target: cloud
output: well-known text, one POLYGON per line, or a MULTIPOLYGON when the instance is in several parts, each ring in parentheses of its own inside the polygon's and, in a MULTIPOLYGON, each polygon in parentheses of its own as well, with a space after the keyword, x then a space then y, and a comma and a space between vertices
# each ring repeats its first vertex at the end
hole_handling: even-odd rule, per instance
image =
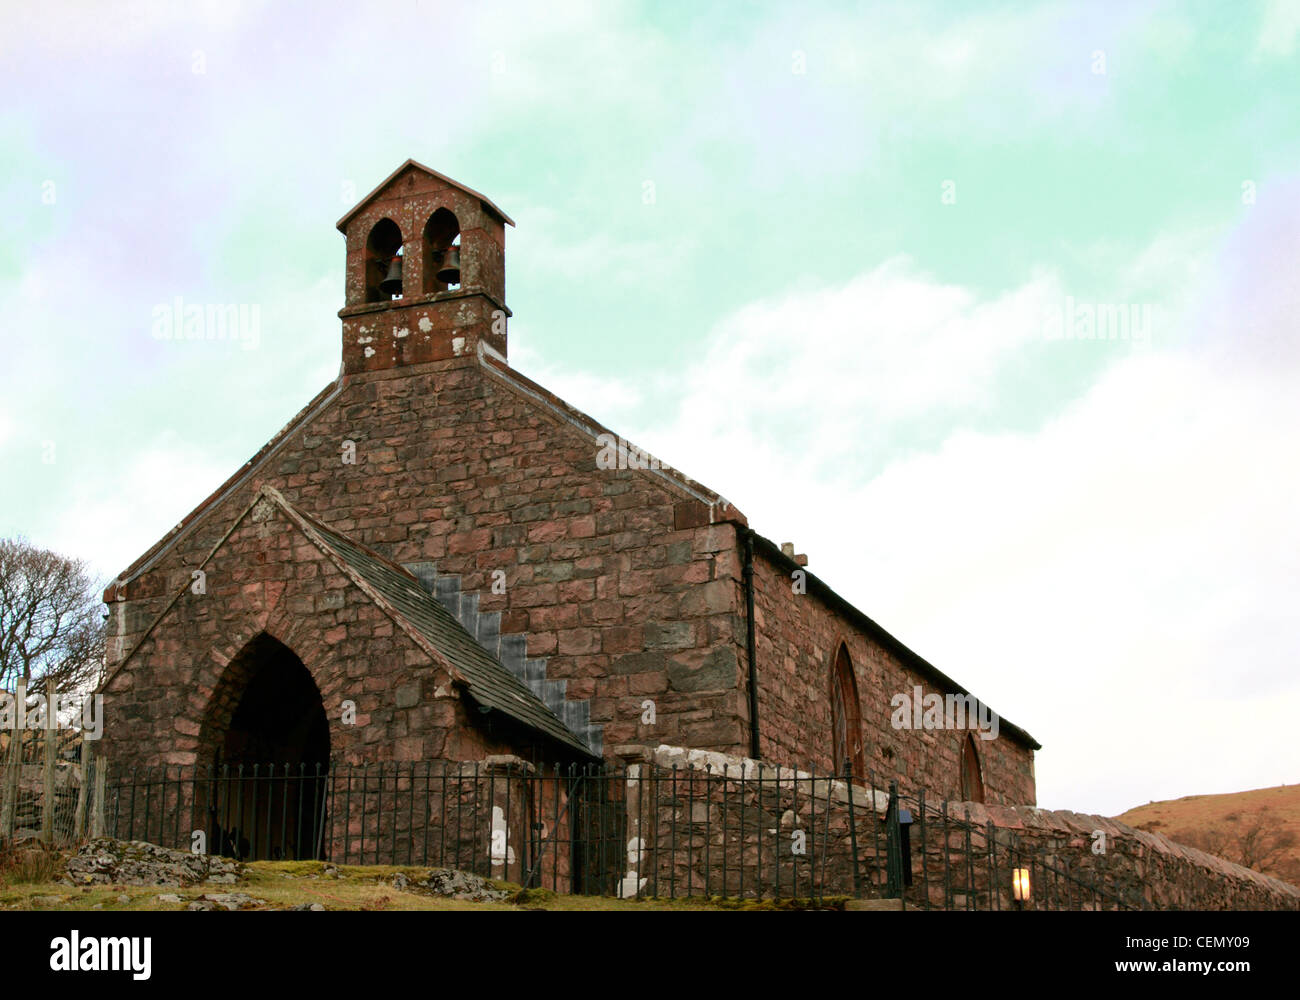
POLYGON ((896 258, 840 286, 806 286, 744 307, 722 319, 705 339, 698 362, 648 384, 638 377, 621 379, 626 389, 607 385, 603 397, 623 400, 608 419, 627 419, 634 440, 730 496, 748 511, 741 498, 769 494, 773 480, 789 485, 806 479, 842 483, 876 471, 911 440, 924 440, 957 414, 994 414, 1003 407, 996 388, 1007 371, 1030 357, 1050 361, 1044 337, 1044 315, 1062 299, 1059 281, 1043 275, 995 299, 981 300, 965 288, 933 280, 904 258, 896 258), (638 395, 654 405, 636 408, 638 395), (719 454, 733 457, 719 464, 719 454))
POLYGON ((91 51, 98 57, 110 49, 132 49, 157 39, 161 35, 179 29, 189 31, 222 32, 234 29, 250 12, 264 5, 248 0, 196 0, 180 5, 160 0, 134 0, 124 3, 105 4, 91 0, 67 0, 38 7, 27 5, 10 5, 5 12, 5 31, 0 34, 0 55, 36 49, 45 57, 91 51), (111 22, 111 30, 106 30, 106 20, 111 22))
POLYGON ((824 516, 810 518, 800 546, 822 572, 902 637, 1034 733, 1046 746, 1038 767, 1041 800, 1058 805, 1116 811, 1151 798, 1278 783, 1295 762, 1280 706, 1295 702, 1297 641, 1287 621, 1300 593, 1300 532, 1291 513, 1300 501, 1300 470, 1279 467, 1276 457, 1287 453, 1300 408, 1278 379, 1225 376, 1204 358, 1136 354, 1117 363, 1069 410, 1032 434, 953 433, 938 451, 901 462, 840 501, 848 522, 864 528, 827 530, 824 516), (1231 703, 1256 721, 1234 733, 1206 705, 1231 703))
POLYGON ((31 530, 31 540, 47 548, 88 559, 98 577, 107 583, 162 537, 238 467, 186 441, 171 429, 161 432, 133 453, 125 464, 91 471, 88 475, 75 477, 68 495, 60 498, 56 512, 31 530))
MULTIPOLYGON (((7 132, 20 252, 0 289, 12 301, 0 449, 22 486, 0 513, 42 542, 90 556, 107 575, 118 572, 239 465, 336 371, 342 247, 332 229, 344 180, 363 192, 411 154, 488 191, 521 221, 510 251, 558 307, 557 349, 627 351, 636 319, 608 306, 626 290, 653 287, 678 320, 731 311, 702 338, 665 327, 653 344, 670 375, 576 369, 529 355, 529 304, 511 325, 512 359, 524 371, 668 461, 734 498, 759 530, 811 554, 813 568, 885 625, 1045 741, 1038 772, 1043 801, 1117 810, 1155 796, 1276 783, 1296 757, 1284 744, 1294 590, 1294 395, 1298 187, 1266 170, 1286 158, 1285 130, 1261 130, 1254 104, 1221 128, 1164 95, 1241 86, 1235 65, 1190 58, 1207 37, 1200 21, 1151 3, 962 13, 921 6, 781 12, 741 21, 724 11, 683 19, 650 8, 559 2, 540 19, 488 4, 453 12, 447 3, 357 5, 306 22, 294 7, 212 0, 199 5, 124 3, 105 19, 98 4, 21 5, 6 13, 0 48, 9 76, 43 81, 7 132), (935 276, 925 266, 949 253, 978 262, 980 237, 935 228, 919 242, 883 206, 956 148, 975 166, 999 148, 1006 183, 1034 191, 1044 148, 1103 139, 1120 196, 1146 168, 1125 158, 1150 138, 1144 108, 1214 141, 1257 131, 1271 140, 1251 149, 1260 202, 1212 260, 1204 230, 1173 223, 1139 255, 1127 245, 1123 205, 1085 265, 1116 289, 1107 302, 1154 301, 1182 320, 1144 352, 1127 344, 1045 343, 1043 311, 1083 293, 1050 270, 993 295, 935 276), (834 267, 876 258, 857 219, 916 252, 832 285, 809 282, 734 309, 746 258, 699 260, 725 225, 735 243, 799 262, 791 232, 834 249, 834 267), (255 301, 264 307, 258 351, 207 343, 162 345, 149 336, 150 309, 177 294, 202 302, 255 301), (429 50, 419 72, 389 71, 396 22, 429 50), (659 183, 657 213, 643 212, 642 180, 659 183), (58 441, 58 465, 39 464, 43 440, 58 441), (582 305, 585 289, 608 292, 603 309, 582 305), (1110 81, 1148 99, 1113 102, 1110 81), (57 180, 57 204, 39 201, 43 179, 57 180), (49 305, 75 275, 70 308, 49 305), (1107 73, 1093 72, 1093 51, 1107 53, 1107 73)), ((1259 24, 1257 58, 1291 55, 1300 18, 1293 3, 1276 2, 1259 24)), ((1034 212, 996 221, 1038 258, 1060 260, 1076 249, 1034 236, 1034 212)))
MULTIPOLYGON (((997 406, 1007 373, 1028 364, 1070 366, 1100 345, 1083 342, 1042 344, 1042 309, 1060 295, 1059 281, 1044 275, 991 300, 929 278, 899 259, 836 288, 808 289, 747 306, 720 322, 677 385, 648 393, 654 412, 624 404, 622 426, 593 405, 621 395, 606 379, 593 399, 582 398, 583 381, 569 378, 570 399, 736 502, 757 530, 810 554, 811 568, 870 615, 1044 742, 1037 766, 1041 803, 1113 814, 1150 799, 1294 781, 1297 758, 1288 714, 1300 695, 1295 667, 1300 645, 1291 622, 1300 594, 1300 468, 1292 460, 1300 400, 1288 368, 1222 362, 1259 339, 1293 338, 1293 312, 1271 305, 1252 315, 1256 339, 1241 340, 1231 310, 1207 311, 1204 299, 1279 302, 1294 255, 1269 255, 1266 244, 1282 222, 1251 216, 1208 263, 1212 279, 1177 324, 1213 327, 1192 344, 1112 350, 1081 390, 1026 427, 981 426, 979 415, 997 406), (917 425, 931 427, 930 441, 908 448, 890 447, 917 425)), ((1137 256, 1126 272, 1148 289, 1155 275, 1198 275, 1207 265, 1195 240, 1179 259, 1175 244, 1163 237, 1137 256)), ((1164 300, 1183 304, 1186 289, 1175 284, 1164 300)))
POLYGON ((1256 55, 1287 57, 1294 51, 1297 34, 1300 33, 1300 6, 1292 0, 1269 0, 1260 28, 1256 46, 1256 55))

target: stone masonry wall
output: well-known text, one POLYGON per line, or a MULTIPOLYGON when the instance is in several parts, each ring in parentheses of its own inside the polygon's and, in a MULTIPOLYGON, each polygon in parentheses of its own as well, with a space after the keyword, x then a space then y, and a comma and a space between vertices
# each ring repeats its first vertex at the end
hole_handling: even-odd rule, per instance
POLYGON ((187 587, 158 628, 146 638, 129 665, 105 689, 105 731, 98 750, 118 768, 211 763, 239 694, 221 685, 227 668, 249 641, 264 631, 290 648, 307 668, 320 691, 329 726, 332 756, 341 761, 380 760, 475 759, 497 748, 470 721, 460 697, 452 691, 446 675, 278 509, 266 503, 251 511, 205 568, 204 594, 187 587), (356 703, 356 724, 343 724, 343 701, 356 703))
MULTIPOLYGON (((992 823, 1000 843, 1014 838, 1016 844, 1069 867, 1069 871, 1104 883, 1127 897, 1142 897, 1145 908, 1208 910, 1260 909, 1300 909, 1300 888, 1169 839, 1161 834, 1138 830, 1109 818, 1066 811, 1050 811, 1027 806, 987 806, 965 802, 954 809, 978 826, 992 823), (1104 853, 1094 852, 1094 844, 1102 844, 1095 831, 1104 832, 1104 853)), ((1003 908, 1011 907, 1009 887, 1002 883, 1003 908)), ((1041 878, 1050 883, 1050 873, 1041 878)))
MULTIPOLYGON (((628 827, 627 869, 616 890, 623 895, 886 896, 889 878, 888 789, 871 789, 729 755, 665 746, 618 749, 629 770, 626 804, 628 827)), ((1148 909, 1300 909, 1299 888, 1174 842, 1101 817, 1018 806, 947 802, 948 825, 943 825, 944 802, 927 800, 924 829, 916 793, 901 788, 900 806, 910 812, 910 852, 897 851, 898 879, 909 866, 912 882, 904 891, 908 906, 1012 910, 1011 868, 1024 865, 1034 872, 1028 908, 1111 909, 1118 901, 1148 909), (1094 830, 1106 831, 1106 853, 1094 853, 1094 830)))
MULTIPOLYGON (((790 574, 756 551, 754 568, 759 686, 760 751, 765 760, 824 773, 832 772, 831 675, 840 641, 846 644, 855 670, 868 767, 881 775, 895 775, 908 784, 927 788, 935 796, 960 797, 960 756, 966 731, 893 729, 891 697, 920 685, 926 693, 937 692, 936 687, 814 593, 794 594, 790 574)), ((996 740, 975 739, 988 802, 1035 802, 1033 751, 1000 731, 996 740)))
MULTIPOLYGON (((526 635, 528 657, 546 657, 547 678, 567 681, 567 698, 591 700, 591 722, 605 726, 604 745, 638 739, 731 749, 741 746, 738 635, 743 637, 734 533, 729 524, 677 527, 676 508, 687 497, 661 477, 635 469, 598 469, 593 440, 469 358, 345 379, 336 399, 325 397, 317 416, 291 432, 253 477, 213 504, 197 525, 124 588, 110 588, 115 641, 110 651, 110 671, 218 541, 263 481, 277 488, 298 508, 398 562, 432 561, 440 574, 460 575, 462 592, 478 592, 481 612, 501 612, 500 632, 526 635), (646 699, 654 701, 654 723, 644 724, 646 699), (343 462, 346 441, 355 445, 355 463, 343 462)), ((173 686, 183 662, 207 659, 213 645, 233 657, 240 639, 225 622, 186 623, 173 614, 116 684, 136 686, 135 702, 160 708, 147 711, 108 698, 107 726, 130 726, 132 740, 150 742, 156 717, 161 745, 143 752, 163 756, 174 751, 174 722, 159 706, 202 698, 208 687, 182 694, 173 686)), ((365 673, 374 654, 350 619, 330 624, 345 631, 353 671, 365 673)), ((368 676, 366 690, 389 699, 409 678, 368 676)), ((311 629, 299 622, 287 644, 312 643, 311 629)), ((393 728, 375 742, 411 738, 416 730, 393 728)), ((281 607, 281 627, 287 635, 293 625, 281 607)))

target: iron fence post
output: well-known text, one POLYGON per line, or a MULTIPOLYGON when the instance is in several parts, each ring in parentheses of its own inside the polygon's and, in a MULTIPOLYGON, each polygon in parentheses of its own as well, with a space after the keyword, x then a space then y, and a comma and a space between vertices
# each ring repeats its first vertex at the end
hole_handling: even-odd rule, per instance
MULTIPOLYGON (((856 803, 855 798, 851 761, 846 760, 844 766, 844 773, 847 789, 849 812, 850 846, 852 856, 853 898, 861 898, 861 886, 855 814, 856 803)), ((874 800, 872 806, 872 813, 874 819, 874 800)))
POLYGON ((903 888, 901 849, 901 833, 899 819, 899 801, 896 781, 890 781, 888 788, 888 804, 886 814, 886 872, 887 878, 886 897, 891 898, 902 898, 903 888))

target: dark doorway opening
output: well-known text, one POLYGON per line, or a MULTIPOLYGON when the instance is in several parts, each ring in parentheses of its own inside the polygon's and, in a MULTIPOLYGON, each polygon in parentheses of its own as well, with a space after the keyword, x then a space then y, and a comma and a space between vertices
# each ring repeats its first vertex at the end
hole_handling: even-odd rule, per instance
POLYGON ((231 713, 220 737, 213 784, 208 797, 210 850, 245 860, 323 858, 326 823, 326 791, 330 753, 330 734, 321 694, 308 670, 290 648, 264 633, 253 639, 230 664, 215 699, 219 711, 231 713))
POLYGON ((627 820, 626 803, 618 794, 625 791, 625 781, 619 781, 599 766, 585 768, 570 787, 569 800, 571 813, 572 881, 574 893, 586 895, 617 895, 619 882, 627 867, 627 820))

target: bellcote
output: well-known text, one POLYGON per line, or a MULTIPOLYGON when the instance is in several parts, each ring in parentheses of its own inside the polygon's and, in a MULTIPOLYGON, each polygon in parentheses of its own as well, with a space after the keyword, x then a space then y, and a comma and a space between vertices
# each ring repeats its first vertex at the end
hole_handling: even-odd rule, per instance
POLYGON ((346 302, 339 314, 343 322, 343 366, 344 374, 385 369, 474 354, 479 342, 506 356, 506 320, 510 314, 504 302, 504 227, 515 223, 486 197, 415 161, 409 159, 336 224, 346 238, 346 302))

